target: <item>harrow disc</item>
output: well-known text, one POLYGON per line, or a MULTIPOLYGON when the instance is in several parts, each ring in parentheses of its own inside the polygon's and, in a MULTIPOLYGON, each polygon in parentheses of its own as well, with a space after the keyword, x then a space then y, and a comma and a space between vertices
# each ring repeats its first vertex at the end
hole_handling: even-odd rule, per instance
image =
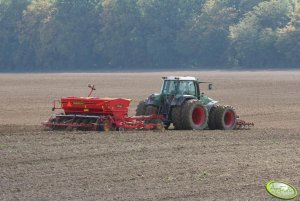
POLYGON ((94 116, 76 115, 65 115, 61 114, 50 118, 48 122, 43 123, 44 126, 53 130, 64 130, 68 131, 77 130, 81 130, 85 131, 92 130, 99 130, 100 128, 100 123, 101 121, 98 116, 94 116))

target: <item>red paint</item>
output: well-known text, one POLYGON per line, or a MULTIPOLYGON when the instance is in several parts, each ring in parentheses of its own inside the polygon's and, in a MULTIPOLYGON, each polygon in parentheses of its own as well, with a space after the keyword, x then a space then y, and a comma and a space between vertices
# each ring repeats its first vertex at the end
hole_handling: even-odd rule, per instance
POLYGON ((192 114, 192 118, 195 125, 202 125, 204 123, 205 119, 205 113, 204 108, 200 107, 198 107, 194 109, 192 114))
POLYGON ((224 120, 225 125, 229 127, 233 125, 235 120, 235 119, 234 115, 232 111, 228 111, 225 113, 224 120))

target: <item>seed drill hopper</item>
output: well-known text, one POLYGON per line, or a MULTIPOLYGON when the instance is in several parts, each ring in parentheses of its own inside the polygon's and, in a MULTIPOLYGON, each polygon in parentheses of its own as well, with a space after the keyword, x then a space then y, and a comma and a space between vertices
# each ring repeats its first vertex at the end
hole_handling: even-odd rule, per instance
POLYGON ((123 98, 100 98, 90 97, 92 93, 95 89, 94 85, 89 85, 90 91, 88 97, 66 97, 53 101, 53 106, 52 110, 62 109, 65 112, 53 115, 48 121, 43 123, 44 126, 53 130, 89 130, 100 131, 119 130, 142 129, 163 129, 162 122, 162 116, 157 114, 140 116, 136 116, 128 117, 128 111, 131 100, 123 98))

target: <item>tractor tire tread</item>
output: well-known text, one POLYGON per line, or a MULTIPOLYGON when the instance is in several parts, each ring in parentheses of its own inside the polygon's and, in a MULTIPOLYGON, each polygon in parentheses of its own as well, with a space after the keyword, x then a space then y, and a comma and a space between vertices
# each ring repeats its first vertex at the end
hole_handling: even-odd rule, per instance
POLYGON ((208 117, 207 110, 205 107, 199 100, 195 99, 190 99, 192 100, 187 100, 182 106, 181 118, 182 124, 182 129, 185 130, 191 130, 195 129, 200 130, 204 129, 207 127, 208 117), (203 107, 203 108, 205 111, 205 118, 204 122, 200 127, 196 128, 193 127, 192 118, 191 120, 192 113, 192 109, 196 107, 197 105, 203 107))
POLYGON ((150 115, 157 114, 157 107, 152 105, 147 105, 145 109, 145 115, 150 115))
POLYGON ((142 116, 145 115, 146 111, 146 105, 145 101, 140 101, 138 105, 136 110, 136 114, 134 115, 138 116, 142 116))
POLYGON ((181 107, 177 106, 173 108, 171 113, 173 125, 175 129, 176 130, 180 130, 182 129, 181 114, 181 107))
MULTIPOLYGON (((148 115, 146 116, 150 115, 157 114, 157 112, 158 108, 155 106, 151 105, 147 105, 145 111, 145 115, 148 115)), ((156 119, 149 119, 144 121, 146 122, 144 123, 154 123, 154 124, 156 123, 156 119)))
POLYGON ((216 123, 216 111, 219 106, 220 105, 214 105, 210 110, 209 115, 208 126, 210 130, 215 130, 217 128, 216 123))
POLYGON ((226 105, 222 105, 224 106, 220 106, 216 109, 215 113, 215 116, 216 128, 222 130, 232 130, 234 129, 237 122, 236 119, 236 114, 235 110, 232 106, 226 105), (230 110, 234 113, 234 115, 235 121, 232 127, 228 128, 227 129, 225 125, 224 124, 224 116, 226 112, 227 111, 230 110))

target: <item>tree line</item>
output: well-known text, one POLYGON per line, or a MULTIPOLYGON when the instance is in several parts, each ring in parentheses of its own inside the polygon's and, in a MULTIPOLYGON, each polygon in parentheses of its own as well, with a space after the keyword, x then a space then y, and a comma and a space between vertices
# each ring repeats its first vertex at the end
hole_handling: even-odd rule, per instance
POLYGON ((196 68, 256 68, 298 68, 300 61, 300 3, 296 0, 0 0, 0 71, 4 72, 33 71, 112 70, 141 69, 196 68))

